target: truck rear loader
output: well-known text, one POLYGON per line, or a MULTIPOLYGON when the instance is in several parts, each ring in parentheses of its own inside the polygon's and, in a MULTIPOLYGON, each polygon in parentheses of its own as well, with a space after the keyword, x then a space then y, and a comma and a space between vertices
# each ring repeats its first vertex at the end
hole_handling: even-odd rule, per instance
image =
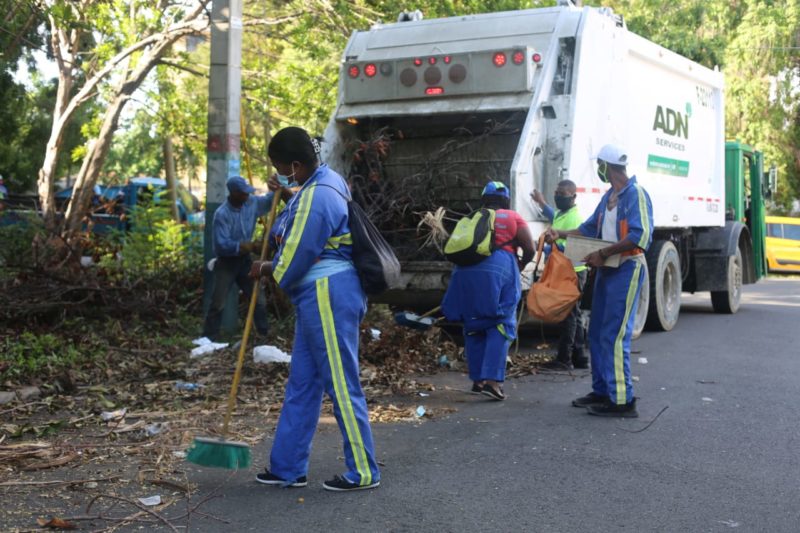
POLYGON ((655 222, 654 241, 646 256, 648 271, 636 321, 636 334, 645 326, 670 331, 677 322, 682 292, 710 291, 714 311, 733 314, 740 306, 742 284, 753 283, 764 274, 764 199, 774 187, 774 173, 765 181, 761 154, 744 143, 725 143, 723 74, 694 62, 630 32, 621 17, 608 8, 576 7, 567 1, 558 7, 384 24, 353 33, 343 53, 336 108, 324 134, 323 159, 350 180, 355 195, 398 252, 403 268, 403 286, 382 296, 385 302, 422 309, 436 305, 447 285, 451 268, 434 246, 417 233, 421 213, 443 206, 447 211, 445 226, 478 207, 482 188, 488 180, 504 180, 512 191, 511 207, 523 215, 536 238, 549 224, 528 195, 535 187, 551 199, 558 181, 569 178, 577 184, 580 215, 588 217, 607 188, 596 175, 595 156, 604 143, 623 145, 629 153, 628 175, 635 175, 652 198, 655 222))

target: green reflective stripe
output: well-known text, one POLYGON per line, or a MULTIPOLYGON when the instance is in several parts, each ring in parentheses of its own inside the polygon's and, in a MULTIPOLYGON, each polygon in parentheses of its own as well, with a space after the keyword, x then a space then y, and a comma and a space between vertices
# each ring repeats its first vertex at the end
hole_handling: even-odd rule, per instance
MULTIPOLYGON (((574 206, 565 212, 560 210, 554 217, 552 228, 558 230, 570 231, 578 228, 582 222, 577 206, 574 206)), ((588 269, 584 264, 574 266, 575 272, 580 272, 588 269)), ((557 239, 556 242, 559 246, 564 247, 566 243, 566 239, 557 239)))
POLYGON ((337 404, 341 414, 356 466, 361 478, 360 485, 370 485, 372 480, 365 449, 350 398, 338 344, 333 313, 330 300, 328 277, 316 280, 316 287, 318 306, 335 395, 333 399, 337 404))
POLYGON ((638 196, 639 211, 643 230, 642 235, 638 244, 639 248, 645 250, 650 238, 651 229, 647 209, 647 203, 643 189, 641 189, 637 184, 636 188, 638 196))
POLYGON ((346 233, 338 236, 333 236, 329 238, 325 246, 325 249, 338 249, 342 245, 353 245, 352 234, 350 233, 346 233))
POLYGON ((616 403, 620 405, 627 403, 627 393, 624 372, 624 359, 623 340, 626 331, 627 325, 633 306, 636 293, 639 283, 639 275, 642 267, 640 262, 636 261, 632 279, 630 283, 626 299, 626 309, 622 323, 614 344, 614 367, 616 387, 616 403))
POLYGON ((510 341, 513 340, 508 334, 506 331, 505 326, 502 324, 498 324, 496 327, 503 337, 510 341))
POLYGON ((306 191, 301 194, 299 206, 294 218, 294 222, 287 238, 286 238, 284 247, 273 275, 276 282, 280 283, 291 263, 297 250, 300 241, 310 212, 315 187, 311 187, 306 191))

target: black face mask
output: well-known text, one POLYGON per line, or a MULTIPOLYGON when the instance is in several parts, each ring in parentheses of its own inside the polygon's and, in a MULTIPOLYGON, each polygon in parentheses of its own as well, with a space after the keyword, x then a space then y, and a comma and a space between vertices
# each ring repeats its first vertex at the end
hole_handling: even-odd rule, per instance
POLYGON ((565 196, 555 195, 554 198, 556 207, 561 211, 565 211, 570 209, 573 205, 575 196, 565 196))

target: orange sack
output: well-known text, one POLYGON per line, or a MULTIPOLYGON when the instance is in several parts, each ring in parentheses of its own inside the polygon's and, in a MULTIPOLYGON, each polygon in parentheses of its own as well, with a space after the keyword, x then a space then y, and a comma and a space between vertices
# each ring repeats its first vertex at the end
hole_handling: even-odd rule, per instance
MULTIPOLYGON (((564 320, 569 314, 581 297, 576 274, 572 263, 554 244, 545 265, 541 278, 532 285, 527 296, 527 308, 530 315, 547 323, 558 323, 564 320)), ((534 274, 538 269, 539 263, 543 255, 544 241, 544 234, 539 239, 534 274)))

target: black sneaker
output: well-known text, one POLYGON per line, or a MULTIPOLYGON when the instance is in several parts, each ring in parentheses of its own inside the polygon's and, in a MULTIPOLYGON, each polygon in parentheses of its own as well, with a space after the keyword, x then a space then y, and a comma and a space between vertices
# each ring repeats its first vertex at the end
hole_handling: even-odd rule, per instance
POLYGON ((256 475, 256 481, 263 484, 290 487, 303 487, 307 486, 307 476, 302 476, 291 483, 287 483, 286 480, 280 478, 273 474, 266 468, 265 471, 256 475))
POLYGON ((367 485, 361 485, 357 483, 351 482, 342 476, 337 475, 333 479, 325 481, 322 485, 324 489, 331 491, 350 491, 365 490, 375 488, 380 485, 380 481, 375 481, 367 485))
POLYGON ((628 418, 638 418, 638 412, 636 408, 636 401, 634 397, 632 401, 626 404, 616 404, 612 403, 608 400, 601 404, 596 404, 587 406, 587 411, 590 415, 607 417, 628 418))
POLYGON ((481 388, 481 393, 493 399, 498 401, 502 401, 506 399, 503 390, 499 386, 495 388, 488 384, 486 384, 481 388))
POLYGON ((472 387, 470 392, 474 394, 481 394, 482 390, 482 386, 477 382, 473 382, 472 387))
POLYGON ((608 397, 597 394, 591 391, 590 393, 582 397, 576 399, 572 401, 572 405, 576 407, 588 407, 592 405, 598 405, 606 403, 608 401, 608 397))
POLYGON ((562 361, 555 359, 542 364, 539 368, 543 370, 564 371, 569 371, 573 369, 572 364, 568 361, 562 361))

